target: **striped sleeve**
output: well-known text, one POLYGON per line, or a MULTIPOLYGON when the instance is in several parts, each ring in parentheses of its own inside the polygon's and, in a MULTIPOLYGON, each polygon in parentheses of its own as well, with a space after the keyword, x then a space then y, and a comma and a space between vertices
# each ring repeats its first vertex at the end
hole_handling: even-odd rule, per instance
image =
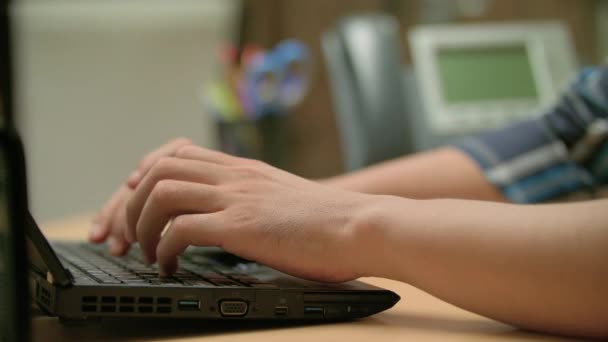
POLYGON ((583 70, 572 84, 565 89, 557 103, 542 116, 514 124, 498 130, 487 132, 459 141, 455 145, 477 162, 489 182, 493 184, 510 200, 517 203, 535 203, 547 201, 576 192, 587 192, 591 194, 600 186, 608 183, 608 67, 598 67, 583 70))

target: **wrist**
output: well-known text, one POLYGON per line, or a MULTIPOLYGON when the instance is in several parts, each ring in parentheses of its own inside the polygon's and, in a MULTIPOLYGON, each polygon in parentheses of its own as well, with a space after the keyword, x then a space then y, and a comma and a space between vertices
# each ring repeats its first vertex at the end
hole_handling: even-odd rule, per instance
POLYGON ((351 226, 353 236, 355 256, 352 260, 356 261, 356 272, 362 276, 380 277, 403 281, 407 281, 407 276, 404 272, 407 268, 407 246, 403 245, 404 239, 402 235, 407 234, 407 228, 412 225, 408 222, 404 222, 404 218, 413 216, 403 212, 414 211, 416 206, 419 201, 400 197, 379 195, 367 195, 369 199, 362 209, 353 215, 351 226))

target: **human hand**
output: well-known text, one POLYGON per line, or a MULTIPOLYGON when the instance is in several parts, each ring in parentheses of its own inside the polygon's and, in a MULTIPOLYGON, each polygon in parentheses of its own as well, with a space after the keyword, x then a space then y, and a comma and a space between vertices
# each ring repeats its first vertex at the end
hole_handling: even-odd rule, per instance
POLYGON ((93 220, 89 233, 89 241, 95 243, 107 242, 109 251, 112 255, 123 255, 128 251, 130 244, 125 238, 125 232, 127 227, 126 214, 126 206, 127 200, 131 197, 134 188, 141 177, 161 158, 173 155, 180 147, 191 144, 190 140, 183 138, 179 138, 171 141, 145 156, 140 162, 137 167, 130 175, 127 182, 120 187, 103 207, 93 220))
POLYGON ((158 261, 162 275, 171 274, 177 270, 177 257, 188 245, 205 246, 217 246, 235 255, 258 262, 296 276, 323 281, 344 281, 356 278, 364 273, 359 267, 362 254, 357 248, 361 246, 354 224, 356 216, 367 208, 371 195, 344 191, 301 178, 258 161, 244 159, 190 145, 179 148, 172 157, 164 157, 157 161, 141 179, 127 205, 127 240, 131 242, 139 241, 145 259, 149 262, 158 261))

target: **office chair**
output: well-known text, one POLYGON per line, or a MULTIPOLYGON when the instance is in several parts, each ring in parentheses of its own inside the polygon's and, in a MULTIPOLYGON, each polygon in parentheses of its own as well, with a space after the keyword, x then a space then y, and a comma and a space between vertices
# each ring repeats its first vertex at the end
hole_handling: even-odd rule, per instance
POLYGON ((413 151, 413 144, 406 114, 404 81, 399 40, 398 22, 390 16, 378 14, 370 14, 349 17, 341 20, 335 28, 322 36, 322 47, 330 78, 330 84, 337 116, 338 127, 346 171, 352 171, 385 160, 394 158, 413 151))

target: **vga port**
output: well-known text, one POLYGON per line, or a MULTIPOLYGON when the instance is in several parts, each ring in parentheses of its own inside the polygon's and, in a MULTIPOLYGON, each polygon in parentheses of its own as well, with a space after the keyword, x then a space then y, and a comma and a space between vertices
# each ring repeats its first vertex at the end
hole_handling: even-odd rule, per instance
POLYGON ((224 316, 231 316, 235 317, 240 316, 246 316, 248 309, 248 302, 241 300, 225 300, 220 302, 220 313, 224 316))

